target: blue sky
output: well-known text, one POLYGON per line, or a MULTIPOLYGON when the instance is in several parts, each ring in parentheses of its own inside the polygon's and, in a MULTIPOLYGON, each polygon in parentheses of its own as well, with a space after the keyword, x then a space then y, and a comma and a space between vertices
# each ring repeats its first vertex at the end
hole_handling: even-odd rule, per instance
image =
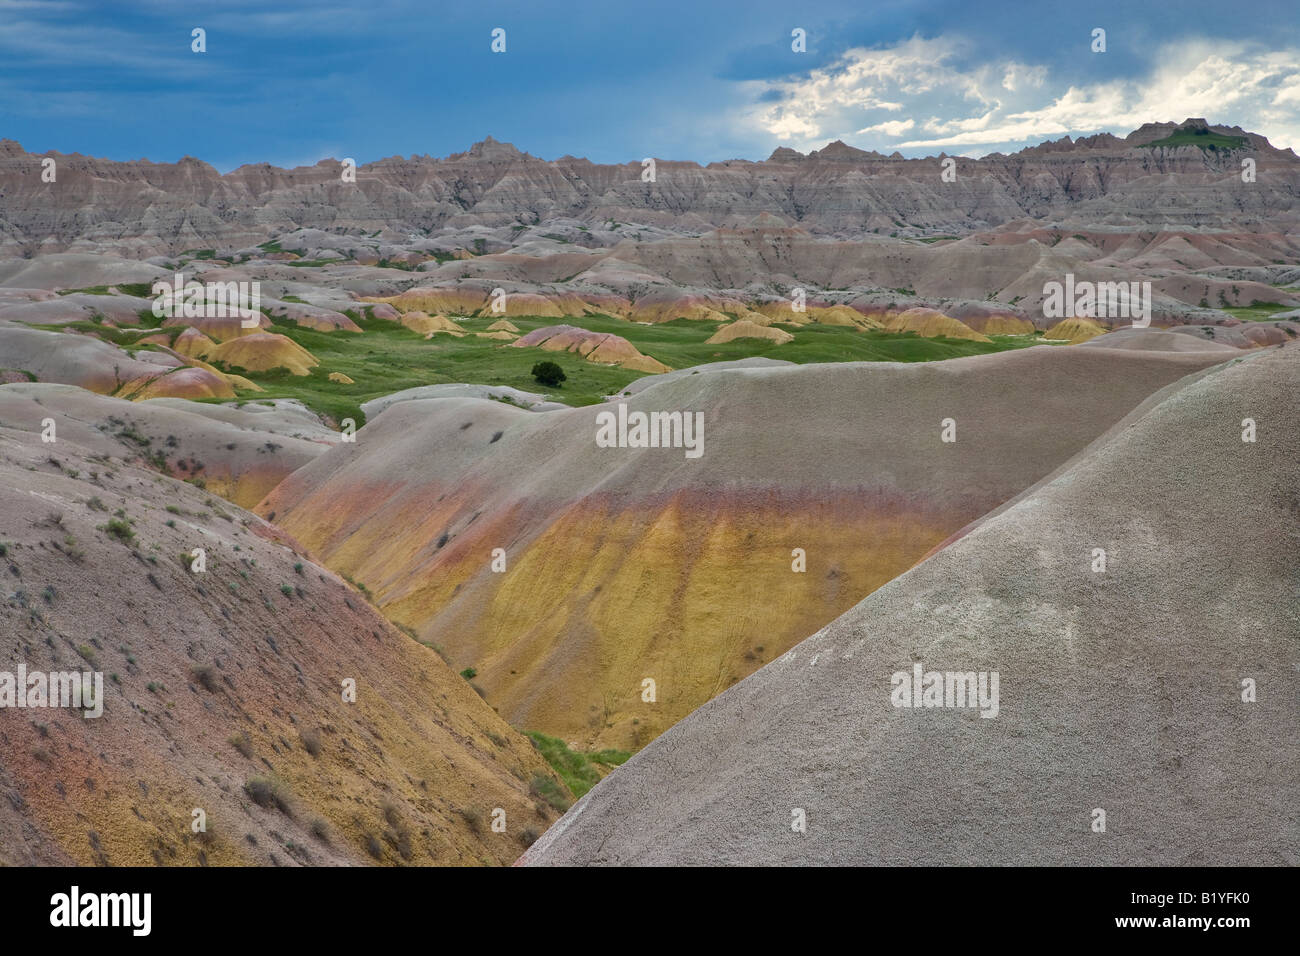
POLYGON ((489 134, 549 160, 569 153, 601 162, 639 161, 644 156, 702 161, 766 157, 776 146, 815 149, 832 140, 909 156, 1006 152, 1062 135, 1129 131, 1141 123, 1197 116, 1263 133, 1276 145, 1300 148, 1300 2, 1037 2, 866 0, 845 2, 545 0, 307 2, 0 0, 0 138, 16 139, 27 148, 161 162, 192 154, 225 171, 250 161, 299 166, 329 156, 366 162, 387 156, 458 153, 489 134), (192 28, 207 30, 207 53, 190 52, 192 28), (506 53, 490 52, 492 29, 506 30, 506 53), (807 53, 791 51, 792 29, 807 31, 807 53), (1106 29, 1106 53, 1091 52, 1091 31, 1106 29))

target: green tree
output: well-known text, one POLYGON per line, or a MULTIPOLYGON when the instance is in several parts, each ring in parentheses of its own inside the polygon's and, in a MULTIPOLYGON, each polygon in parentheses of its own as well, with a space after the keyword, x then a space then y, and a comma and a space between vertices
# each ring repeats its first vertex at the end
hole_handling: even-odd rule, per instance
POLYGON ((552 361, 545 361, 534 364, 531 373, 535 380, 545 387, 562 387, 561 383, 566 380, 567 376, 559 365, 552 361))

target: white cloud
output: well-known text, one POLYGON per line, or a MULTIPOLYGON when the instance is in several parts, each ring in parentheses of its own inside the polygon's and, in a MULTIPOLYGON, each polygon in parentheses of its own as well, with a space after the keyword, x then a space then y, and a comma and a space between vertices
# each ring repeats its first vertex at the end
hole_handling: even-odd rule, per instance
POLYGON ((1034 88, 1041 87, 1047 78, 1047 71, 1045 66, 1027 67, 1021 64, 1010 64, 1005 71, 1001 85, 1005 89, 1012 92, 1029 87, 1034 88))
POLYGON ((780 91, 779 100, 753 108, 745 122, 799 149, 818 148, 833 139, 858 140, 858 146, 919 149, 964 148, 971 152, 987 152, 1069 134, 1126 133, 1142 124, 1204 117, 1214 124, 1236 125, 1266 135, 1276 147, 1300 147, 1300 47, 1271 51, 1253 45, 1207 39, 1179 41, 1154 50, 1145 74, 1086 84, 1053 83, 1050 67, 1007 59, 978 62, 959 38, 912 38, 887 49, 850 49, 834 63, 798 78, 751 84, 757 92, 780 91), (898 142, 914 129, 925 135, 898 142))
POLYGON ((856 134, 861 134, 873 132, 880 132, 892 137, 900 136, 914 127, 916 122, 912 119, 894 121, 886 121, 858 130, 856 134))

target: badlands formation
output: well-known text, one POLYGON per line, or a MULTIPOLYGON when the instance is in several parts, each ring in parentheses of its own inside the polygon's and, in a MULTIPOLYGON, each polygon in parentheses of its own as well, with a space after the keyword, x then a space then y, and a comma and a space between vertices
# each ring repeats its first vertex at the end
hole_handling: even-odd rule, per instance
POLYGON ((990 864, 1297 865, 1300 825, 1294 798, 1300 783, 1300 743, 1294 687, 1300 619, 1300 443, 1295 429, 1300 347, 1263 350, 1182 379, 1155 394, 1055 474, 738 685, 677 724, 579 802, 523 859, 530 864, 990 864), (950 694, 941 706, 899 706, 892 675, 915 670, 999 675, 995 720, 950 694), (1256 422, 1256 442, 1242 441, 1242 421, 1256 422), (1097 572, 1094 547, 1107 551, 1105 572, 1097 572), (1252 681, 1258 697, 1243 703, 1244 680, 1252 681), (1098 809, 1105 812, 1105 832, 1095 830, 1098 809))
POLYGON ((569 802, 530 731, 586 753, 636 751, 529 853, 528 862, 1161 862, 1294 861, 1294 838, 1271 850, 1228 822, 1203 840, 1161 841, 1157 834, 1242 809, 1242 827, 1284 822, 1295 754, 1277 687, 1243 713, 1232 688, 1243 676, 1269 687, 1295 661, 1295 368, 1300 326, 1299 158, 1253 133, 1192 119, 969 160, 908 160, 833 144, 805 155, 779 148, 764 162, 658 162, 655 183, 641 182, 641 166, 540 159, 489 139, 462 154, 371 162, 346 184, 335 161, 294 169, 112 161, 0 146, 0 569, 10 581, 0 608, 0 664, 104 671, 105 716, 4 714, 0 734, 0 863, 510 863, 569 802), (893 709, 889 677, 917 665, 1001 672, 999 717, 893 709), (601 438, 604 420, 696 421, 694 448, 601 438), (159 310, 155 284, 197 283, 191 308, 159 310), (1088 842, 1087 813, 1109 811, 1115 840, 1088 842), (246 315, 225 310, 225 291, 258 286, 246 315), (204 840, 185 837, 192 807, 218 823, 204 840), (543 360, 561 366, 563 385, 541 386, 530 371, 543 360), (1258 422, 1258 442, 1231 444, 1246 417, 1258 422), (1111 554, 1105 575, 1087 566, 1094 546, 1111 554), (41 181, 41 159, 57 161, 58 185, 41 181), (357 680, 356 704, 339 699, 344 678, 357 680), (488 829, 493 808, 505 809, 506 833, 488 829), (180 561, 204 547, 205 572, 180 561))
POLYGON ((339 443, 288 477, 256 509, 336 570, 365 585, 388 617, 444 647, 456 667, 474 667, 489 698, 512 724, 557 735, 590 748, 636 748, 898 575, 959 529, 1050 473, 1158 389, 1224 359, 1224 351, 1191 353, 1040 347, 995 355, 919 364, 863 363, 713 369, 657 380, 625 400, 630 410, 703 412, 703 455, 694 460, 678 449, 598 447, 598 407, 535 413, 498 401, 447 397, 397 402, 374 417, 353 443, 339 443), (640 699, 643 679, 655 679, 658 699, 652 708, 640 699), (955 420, 956 442, 942 441, 943 420, 955 420), (806 555, 806 572, 792 572, 795 548, 806 555), (503 549, 505 570, 493 567, 493 550, 503 549))
POLYGON ((241 508, 139 464, 137 442, 167 432, 159 452, 224 458, 240 482, 259 483, 261 461, 310 459, 319 428, 291 409, 250 412, 162 400, 134 404, 58 385, 0 386, 0 560, 8 598, 0 607, 0 671, 102 672, 102 715, 90 719, 66 707, 4 711, 0 740, 0 864, 147 865, 433 863, 508 863, 555 818, 553 806, 535 796, 559 786, 526 738, 506 724, 435 653, 396 630, 337 575, 312 561, 287 535, 241 508), (499 806, 507 812, 508 834, 490 832, 491 813, 499 806), (206 832, 192 832, 193 809, 203 810, 206 832), (46 418, 54 421, 56 442, 43 442, 46 418), (196 547, 205 553, 202 573, 192 570, 196 547), (348 680, 355 682, 355 704, 342 698, 348 680))

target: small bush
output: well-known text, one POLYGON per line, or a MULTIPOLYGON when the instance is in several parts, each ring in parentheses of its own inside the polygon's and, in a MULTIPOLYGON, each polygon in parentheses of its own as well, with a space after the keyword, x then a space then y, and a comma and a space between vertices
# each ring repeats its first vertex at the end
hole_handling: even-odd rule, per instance
POLYGON ((280 586, 281 593, 288 597, 292 597, 294 593, 294 589, 292 585, 284 584, 280 586))
POLYGON ((128 519, 116 518, 110 518, 106 525, 100 526, 99 530, 106 532, 125 544, 131 544, 135 538, 135 533, 128 519))
POLYGON ((534 774, 530 782, 530 793, 535 797, 542 799, 554 809, 560 812, 567 810, 569 806, 569 802, 560 786, 553 778, 539 772, 534 774))
POLYGON ((65 534, 62 544, 57 541, 53 542, 54 547, 75 562, 79 563, 84 560, 85 554, 84 550, 79 547, 77 541, 73 535, 69 534, 65 534))
POLYGON ((413 854, 413 845, 410 832, 406 827, 399 827, 394 834, 396 848, 399 855, 404 861, 411 861, 413 854))
POLYGON ((230 735, 228 741, 243 757, 252 759, 253 754, 253 750, 251 738, 247 732, 241 732, 230 735))
POLYGON ((191 675, 196 682, 206 690, 210 692, 216 692, 219 686, 215 668, 210 665, 194 665, 190 671, 191 675))
POLYGON ((395 830, 399 829, 402 825, 402 821, 399 808, 393 801, 385 799, 381 805, 381 812, 387 824, 395 830))
POLYGON ((292 808, 287 789, 283 783, 275 778, 265 776, 251 777, 246 783, 244 789, 248 796, 258 805, 267 809, 275 808, 292 817, 292 808))
POLYGON ((467 667, 460 672, 460 676, 467 680, 471 680, 477 676, 477 672, 475 668, 471 667, 467 667))
POLYGON ((315 757, 319 756, 322 750, 322 739, 319 731, 315 729, 309 729, 304 731, 300 731, 300 737, 304 748, 311 756, 315 757))
POLYGON ((328 824, 323 818, 315 817, 310 824, 310 830, 313 835, 322 842, 328 844, 330 841, 328 824))
POLYGON ((482 831, 483 819, 482 815, 478 810, 471 808, 461 809, 460 812, 473 834, 480 834, 482 831))
POLYGON ((378 860, 382 859, 382 847, 378 840, 371 834, 367 834, 363 842, 366 850, 374 859, 378 860))
POLYGON ((552 361, 544 361, 535 364, 532 369, 531 374, 537 382, 546 387, 562 387, 561 383, 568 379, 560 365, 552 361))

